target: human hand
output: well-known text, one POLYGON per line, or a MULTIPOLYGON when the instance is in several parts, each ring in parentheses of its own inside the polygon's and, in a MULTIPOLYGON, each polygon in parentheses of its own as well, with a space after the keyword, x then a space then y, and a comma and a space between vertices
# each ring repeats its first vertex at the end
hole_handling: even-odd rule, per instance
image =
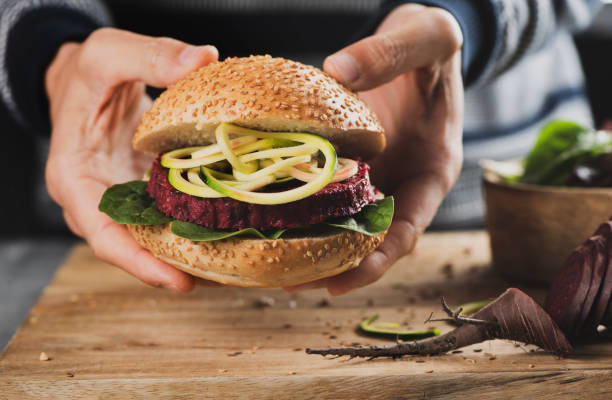
POLYGON ((52 130, 50 151, 46 166, 46 181, 49 194, 63 209, 64 217, 70 229, 88 242, 96 256, 123 269, 146 283, 179 291, 190 291, 194 285, 194 278, 155 258, 146 250, 136 243, 125 227, 120 226, 98 210, 98 204, 105 189, 115 183, 141 179, 152 158, 132 150, 131 140, 142 115, 151 105, 151 100, 145 93, 145 86, 166 87, 191 71, 217 60, 218 52, 213 46, 191 46, 179 41, 167 38, 154 38, 114 29, 104 28, 93 32, 83 44, 67 43, 62 46, 46 72, 45 84, 50 103, 52 130))
POLYGON ((333 295, 339 295, 377 281, 398 258, 410 252, 416 244, 418 237, 430 223, 443 198, 455 182, 460 171, 462 159, 463 89, 460 62, 462 35, 459 25, 451 15, 442 9, 409 4, 397 8, 385 19, 374 35, 353 44, 328 57, 324 64, 325 71, 360 94, 379 117, 385 130, 387 145, 384 153, 371 161, 373 183, 384 192, 395 196, 395 213, 393 222, 382 245, 363 260, 359 267, 339 275, 286 289, 292 291, 324 287, 333 295))

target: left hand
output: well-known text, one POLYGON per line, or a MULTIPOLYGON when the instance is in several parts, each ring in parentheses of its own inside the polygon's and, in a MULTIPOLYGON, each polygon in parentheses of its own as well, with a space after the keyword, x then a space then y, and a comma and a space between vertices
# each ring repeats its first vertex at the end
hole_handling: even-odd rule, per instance
POLYGON ((455 182, 461 169, 462 156, 463 94, 461 62, 462 33, 454 17, 442 9, 411 4, 397 7, 382 23, 375 34, 351 45, 328 57, 324 64, 325 71, 347 86, 358 92, 378 116, 385 130, 387 145, 383 153, 371 161, 373 183, 384 192, 395 196, 395 213, 393 222, 382 245, 363 260, 359 267, 336 276, 285 289, 292 291, 324 287, 333 295, 340 295, 378 280, 398 258, 409 253, 415 247, 418 237, 432 220, 442 200, 455 182))
POLYGON ((120 267, 147 284, 183 292, 192 290, 196 282, 193 277, 156 258, 137 243, 124 226, 119 225, 97 209, 104 190, 114 184, 140 178, 153 159, 132 149, 132 137, 144 112, 151 106, 151 99, 145 94, 145 84, 164 88, 191 72, 218 59, 217 49, 211 46, 193 46, 168 38, 155 38, 111 28, 102 28, 95 31, 82 43, 64 43, 46 71, 45 85, 50 104, 50 112, 52 127, 50 150, 46 166, 46 181, 49 194, 62 207, 67 224, 74 233, 87 241, 96 256, 102 260, 120 267))

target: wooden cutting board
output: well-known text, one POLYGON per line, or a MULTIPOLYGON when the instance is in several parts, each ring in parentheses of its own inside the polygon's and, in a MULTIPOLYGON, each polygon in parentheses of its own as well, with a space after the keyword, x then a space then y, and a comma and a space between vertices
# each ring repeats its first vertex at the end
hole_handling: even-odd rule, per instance
MULTIPOLYGON (((503 341, 488 342, 463 349, 462 353, 433 357, 407 357, 397 360, 329 359, 305 354, 303 348, 355 343, 386 344, 383 340, 359 336, 355 329, 361 318, 378 313, 382 320, 402 322, 414 329, 422 329, 427 315, 442 316, 438 300, 443 293, 452 305, 496 296, 510 285, 490 270, 488 238, 484 232, 432 233, 423 236, 414 254, 404 257, 378 283, 341 297, 330 297, 322 290, 289 295, 281 290, 201 287, 187 296, 145 286, 130 276, 97 260, 86 245, 76 246, 0 358, 0 398, 100 398, 104 399, 197 398, 287 399, 291 398, 368 399, 443 398, 466 399, 515 398, 519 399, 612 398, 612 341, 580 345, 569 358, 560 359, 531 347, 503 341), (45 352, 51 360, 39 361, 40 352, 45 352)), ((544 289, 523 287, 531 295, 542 300, 544 289)), ((438 323, 443 331, 450 328, 438 323)))

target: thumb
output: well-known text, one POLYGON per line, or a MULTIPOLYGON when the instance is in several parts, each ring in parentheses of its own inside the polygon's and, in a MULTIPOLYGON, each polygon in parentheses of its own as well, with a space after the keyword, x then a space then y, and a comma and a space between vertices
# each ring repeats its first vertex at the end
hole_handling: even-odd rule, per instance
POLYGON ((452 15, 441 9, 427 7, 424 11, 406 15, 399 27, 381 32, 361 40, 326 58, 324 65, 324 70, 342 83, 356 91, 368 90, 388 82, 400 75, 412 70, 428 66, 447 59, 460 49, 462 44, 462 35, 459 25, 452 15))
POLYGON ((175 82, 190 72, 210 63, 218 60, 218 50, 213 46, 192 46, 180 41, 168 38, 156 38, 110 28, 104 28, 94 32, 84 43, 80 61, 81 67, 90 74, 94 81, 101 81, 110 86, 129 81, 142 81, 149 85, 157 87, 165 87, 175 82))

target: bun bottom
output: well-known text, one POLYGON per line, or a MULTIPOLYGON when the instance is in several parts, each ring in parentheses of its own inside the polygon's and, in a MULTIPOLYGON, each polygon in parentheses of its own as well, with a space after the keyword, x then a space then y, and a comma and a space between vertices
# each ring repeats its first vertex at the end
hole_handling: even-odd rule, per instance
POLYGON ((382 242, 386 233, 375 236, 369 236, 358 232, 346 230, 334 230, 318 236, 280 239, 273 240, 252 238, 232 238, 208 242, 197 242, 175 236, 171 233, 169 224, 148 226, 142 225, 127 225, 129 231, 139 244, 149 250, 156 257, 192 275, 224 284, 245 287, 283 287, 295 285, 339 274, 358 266, 362 259, 377 248, 382 242))

